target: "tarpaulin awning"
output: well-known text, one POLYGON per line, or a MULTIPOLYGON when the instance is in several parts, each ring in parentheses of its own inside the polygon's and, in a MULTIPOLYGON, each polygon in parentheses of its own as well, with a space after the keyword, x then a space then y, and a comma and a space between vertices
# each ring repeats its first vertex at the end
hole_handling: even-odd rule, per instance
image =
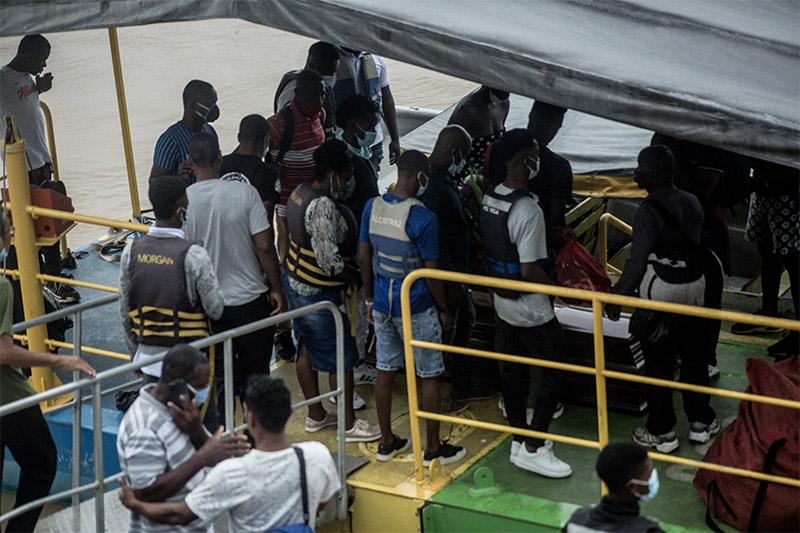
MULTIPOLYGON (((0 19, 0 36, 215 18, 237 18, 369 51, 409 63, 609 119, 800 168, 800 3, 793 0, 750 1, 744 0, 505 0, 501 1, 469 0, 169 0, 3 0, 0 19)), ((231 54, 240 53, 241 43, 231 43, 231 54)))

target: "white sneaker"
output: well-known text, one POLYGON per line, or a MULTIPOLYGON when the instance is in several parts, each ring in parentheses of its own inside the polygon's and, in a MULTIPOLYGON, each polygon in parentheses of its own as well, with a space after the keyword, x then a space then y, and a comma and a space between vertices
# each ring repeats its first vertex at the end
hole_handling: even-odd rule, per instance
POLYGON ((374 385, 377 378, 377 369, 365 361, 361 361, 358 365, 354 366, 353 370, 354 374, 354 381, 355 385, 374 385))
MULTIPOLYGON (((364 399, 354 390, 353 397, 353 410, 360 410, 366 408, 366 403, 364 399)), ((329 397, 329 401, 335 405, 337 402, 337 397, 329 397)))
POLYGON ((571 467, 566 463, 555 456, 552 446, 545 443, 545 445, 541 446, 534 452, 529 452, 524 445, 520 446, 516 456, 511 463, 522 469, 550 478, 562 478, 569 477, 572 473, 571 467))
POLYGON ((705 424, 698 422, 690 422, 689 440, 692 442, 703 444, 708 442, 721 431, 721 427, 720 422, 716 418, 709 424, 705 424))
POLYGON ((336 414, 326 412, 325 417, 319 421, 306 417, 305 424, 305 431, 309 433, 317 432, 327 427, 333 426, 337 424, 337 418, 336 414))
POLYGON ((353 426, 351 429, 345 431, 345 442, 371 442, 379 439, 381 435, 381 432, 378 426, 370 424, 365 420, 359 419, 355 419, 353 426))
POLYGON ((513 464, 523 443, 519 441, 516 441, 512 440, 510 451, 510 456, 509 458, 511 463, 513 464))

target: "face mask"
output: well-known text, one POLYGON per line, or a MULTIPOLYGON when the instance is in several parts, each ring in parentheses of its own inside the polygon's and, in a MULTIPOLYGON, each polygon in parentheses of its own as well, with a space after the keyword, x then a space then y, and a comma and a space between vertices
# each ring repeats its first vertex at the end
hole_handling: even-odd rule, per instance
POLYGON ((375 130, 369 131, 365 131, 358 126, 356 126, 360 131, 363 135, 363 137, 359 137, 357 134, 359 144, 362 148, 365 147, 371 148, 371 147, 375 142, 377 138, 377 134, 375 130))
POLYGON ((339 200, 344 196, 344 191, 339 188, 334 187, 334 179, 336 179, 336 183, 340 185, 342 183, 338 177, 331 176, 330 181, 330 187, 329 192, 332 199, 339 200))
POLYGON ((415 194, 416 197, 420 197, 424 194, 428 187, 429 183, 429 179, 422 172, 418 172, 417 179, 419 186, 418 190, 415 194), (425 177, 425 182, 423 186, 421 178, 425 177))
POLYGON ((180 207, 177 211, 177 215, 179 220, 185 225, 188 219, 188 212, 186 208, 180 207))
POLYGON ((363 146, 359 138, 359 146, 354 146, 344 140, 343 133, 343 129, 337 129, 335 134, 335 138, 340 141, 344 142, 350 152, 356 156, 368 160, 370 160, 372 156, 371 146, 363 146))
POLYGON ((8 255, 8 249, 2 249, 4 250, 0 250, 0 262, 5 263, 6 260, 8 255))
POLYGON ((465 167, 467 163, 466 159, 462 157, 458 163, 456 163, 454 158, 454 156, 448 169, 448 173, 453 176, 459 175, 465 167))
POLYGON ((218 106, 214 103, 210 108, 199 103, 194 104, 200 110, 195 110, 196 114, 205 120, 205 122, 211 123, 217 120, 220 115, 220 111, 218 106))
POLYGON ((538 176, 539 170, 540 162, 537 158, 533 164, 525 164, 529 170, 528 181, 534 180, 538 176))
POLYGON ((325 87, 328 88, 333 88, 336 82, 336 78, 335 74, 330 76, 322 76, 322 80, 325 87))
POLYGON ((195 396, 196 404, 199 406, 203 405, 206 401, 208 397, 209 393, 209 386, 207 386, 195 391, 195 396))
POLYGON ((629 483, 641 486, 648 486, 648 493, 643 495, 635 492, 633 493, 641 502, 650 502, 658 493, 660 485, 657 469, 653 468, 649 480, 646 482, 636 479, 629 480, 629 483))

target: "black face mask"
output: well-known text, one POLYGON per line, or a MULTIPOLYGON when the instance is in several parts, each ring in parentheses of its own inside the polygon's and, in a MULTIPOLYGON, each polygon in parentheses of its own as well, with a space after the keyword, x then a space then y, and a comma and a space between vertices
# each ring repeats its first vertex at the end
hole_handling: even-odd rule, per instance
POLYGON ((209 108, 204 105, 199 103, 195 103, 195 113, 206 121, 206 122, 211 123, 218 119, 220 115, 220 111, 218 105, 214 104, 209 108))

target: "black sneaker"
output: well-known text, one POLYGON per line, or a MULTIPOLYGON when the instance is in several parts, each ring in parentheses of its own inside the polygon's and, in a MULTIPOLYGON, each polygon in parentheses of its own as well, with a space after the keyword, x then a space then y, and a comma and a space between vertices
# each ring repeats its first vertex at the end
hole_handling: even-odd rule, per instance
MULTIPOLYGON (((773 334, 782 332, 784 329, 737 322, 732 324, 730 328, 731 333, 739 335, 773 334)), ((752 314, 762 316, 778 316, 776 315, 769 315, 763 312, 760 308, 759 310, 752 314)))
POLYGON ((767 348, 768 354, 773 357, 783 359, 800 354, 800 332, 795 331, 791 331, 781 339, 767 348))
POLYGON ((439 459, 440 464, 444 465, 458 461, 464 458, 466 454, 465 448, 458 446, 454 446, 444 441, 441 445, 438 451, 434 453, 424 452, 423 459, 423 465, 428 468, 434 459, 439 459))
POLYGON ((296 355, 296 351, 292 337, 291 331, 284 331, 277 335, 274 340, 275 342, 276 352, 279 358, 286 361, 293 361, 296 355))
POLYGON ((72 286, 58 282, 48 282, 42 289, 54 300, 60 304, 72 304, 80 302, 80 295, 72 286))
POLYGON ((407 451, 410 447, 410 443, 408 439, 403 439, 395 435, 394 434, 394 439, 390 445, 386 446, 380 443, 376 456, 377 460, 383 462, 389 461, 398 454, 407 451))

